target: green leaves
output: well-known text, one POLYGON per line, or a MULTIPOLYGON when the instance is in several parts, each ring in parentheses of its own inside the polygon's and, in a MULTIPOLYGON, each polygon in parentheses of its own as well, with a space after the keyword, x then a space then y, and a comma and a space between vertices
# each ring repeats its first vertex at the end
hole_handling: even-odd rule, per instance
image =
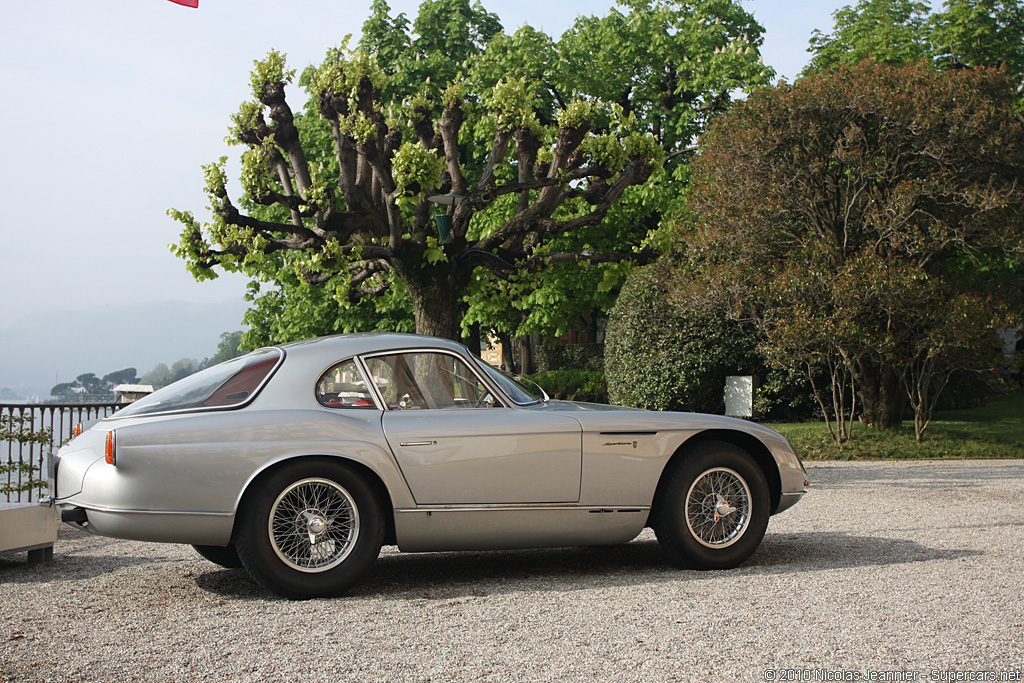
POLYGON ((687 298, 705 301, 717 292, 736 313, 755 319, 764 338, 762 348, 776 366, 829 374, 834 406, 849 398, 848 374, 855 378, 866 417, 901 415, 905 395, 915 404, 922 425, 951 370, 989 366, 987 336, 1008 310, 1020 310, 1019 282, 998 275, 962 277, 964 262, 997 264, 1024 255, 1024 126, 1009 106, 1014 88, 1004 74, 983 70, 934 71, 919 62, 898 69, 865 62, 761 91, 721 118, 706 137, 695 165, 684 228, 687 298))
POLYGON ((425 193, 433 190, 439 187, 441 175, 445 167, 445 160, 434 151, 425 149, 419 144, 407 142, 402 144, 396 153, 392 163, 393 175, 396 186, 396 196, 400 197, 411 191, 425 193))
POLYGON ((229 144, 243 144, 239 178, 242 195, 232 202, 225 159, 203 168, 211 216, 205 223, 185 212, 171 212, 185 227, 174 251, 197 278, 212 277, 217 267, 244 273, 255 281, 253 322, 266 334, 313 329, 299 320, 327 321, 333 309, 337 328, 352 320, 371 325, 377 302, 390 301, 383 311, 411 311, 410 296, 422 328, 454 337, 461 306, 469 307, 466 319, 511 333, 560 333, 608 308, 630 269, 629 259, 650 257, 643 243, 669 244, 668 239, 649 240, 665 212, 676 210, 687 175, 679 170, 684 151, 736 89, 756 86, 770 76, 757 54, 762 28, 733 0, 630 0, 604 18, 583 17, 559 40, 528 26, 504 35, 496 17, 475 0, 425 0, 413 20, 392 13, 385 0, 374 0, 357 49, 347 37, 298 79, 309 96, 301 111, 290 109, 284 88, 296 75, 277 50, 253 64, 250 99, 231 117, 229 144), (452 235, 443 245, 437 244, 426 195, 452 192, 465 197, 452 211, 452 235), (660 169, 667 151, 676 152, 670 169, 660 169), (331 296, 314 295, 309 287, 329 287, 331 296), (282 328, 273 316, 291 321, 282 328))
POLYGON ((502 132, 510 132, 519 128, 530 130, 536 134, 543 135, 544 131, 539 122, 533 108, 535 93, 525 77, 521 77, 517 79, 499 80, 485 100, 486 105, 493 112, 495 119, 495 128, 502 132))
POLYGON ((841 65, 854 65, 865 59, 881 64, 900 66, 916 60, 926 60, 935 68, 946 69, 990 67, 1006 69, 1018 86, 1018 101, 1024 101, 1019 87, 1024 78, 1024 4, 1019 0, 945 0, 941 10, 931 13, 927 3, 910 0, 860 0, 855 6, 845 6, 833 14, 835 22, 833 32, 828 35, 817 29, 812 36, 809 50, 814 55, 805 72, 833 69, 841 65))
POLYGON ((290 83, 296 72, 286 68, 286 55, 275 50, 271 50, 263 60, 253 60, 254 68, 251 73, 250 82, 251 91, 255 100, 262 100, 266 88, 270 85, 290 83))
POLYGON ((816 29, 810 40, 809 51, 814 55, 803 73, 834 68, 840 65, 854 65, 865 59, 882 64, 901 66, 909 62, 924 58, 930 53, 926 29, 929 7, 926 3, 913 0, 859 0, 856 6, 845 6, 832 14, 835 21, 834 33, 827 35, 816 29))
POLYGON ((565 63, 561 70, 570 80, 568 91, 575 90, 602 101, 618 103, 640 120, 647 132, 653 133, 666 150, 673 151, 689 145, 716 111, 727 107, 735 90, 748 90, 769 82, 773 72, 761 62, 759 51, 763 29, 738 3, 719 0, 633 0, 621 3, 626 12, 614 7, 604 18, 580 17, 559 43, 565 63))

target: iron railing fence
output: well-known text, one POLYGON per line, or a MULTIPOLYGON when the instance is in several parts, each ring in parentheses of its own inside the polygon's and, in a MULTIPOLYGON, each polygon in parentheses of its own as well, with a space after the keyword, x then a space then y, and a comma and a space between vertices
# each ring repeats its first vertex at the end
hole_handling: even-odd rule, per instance
POLYGON ((0 479, 0 488, 9 491, 5 496, 0 495, 0 500, 6 499, 7 503, 36 502, 40 496, 39 489, 19 490, 30 478, 45 479, 48 470, 50 454, 71 438, 76 424, 106 417, 123 407, 123 403, 55 403, 51 404, 0 404, 0 416, 4 421, 23 420, 23 427, 29 431, 39 432, 48 429, 52 431, 52 444, 42 444, 34 442, 0 441, 0 465, 8 465, 0 479))

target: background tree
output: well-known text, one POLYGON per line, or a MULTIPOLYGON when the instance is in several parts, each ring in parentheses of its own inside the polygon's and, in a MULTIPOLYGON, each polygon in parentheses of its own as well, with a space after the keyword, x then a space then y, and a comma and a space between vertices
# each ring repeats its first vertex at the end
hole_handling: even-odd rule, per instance
MULTIPOLYGON (((865 62, 758 92, 720 119, 704 139, 703 151, 696 163, 684 236, 691 297, 706 297, 710 291, 728 298, 735 314, 756 319, 767 346, 796 356, 822 352, 821 339, 829 339, 855 381, 866 420, 881 427, 899 426, 907 394, 924 382, 933 398, 942 386, 924 378, 935 371, 913 367, 925 356, 944 371, 950 366, 985 368, 990 360, 985 343, 995 346, 993 327, 1021 311, 1019 280, 1007 266, 1024 255, 1024 127, 1013 111, 1014 85, 1002 72, 983 69, 938 73, 919 63, 894 69, 865 62)), ((925 425, 928 398, 913 399, 925 425)))
POLYGON ((231 332, 225 332, 220 335, 220 339, 215 354, 202 364, 207 367, 218 364, 242 355, 243 351, 240 347, 243 335, 243 330, 231 332))
POLYGON ((160 363, 140 378, 140 383, 151 385, 157 388, 165 386, 190 375, 201 369, 201 364, 197 359, 183 358, 174 362, 170 368, 164 363, 160 363))
POLYGON ((940 68, 985 67, 1004 68, 1017 85, 1019 102, 1022 96, 1021 86, 1024 81, 1024 5, 1018 0, 946 0, 941 11, 932 16, 929 23, 929 39, 936 65, 940 68))
POLYGON ((926 3, 907 0, 861 0, 854 6, 848 5, 834 12, 835 25, 830 35, 814 30, 808 51, 814 54, 805 72, 856 64, 866 58, 878 63, 900 66, 912 61, 925 59, 939 70, 982 67, 1005 68, 1020 89, 1024 76, 1024 6, 1020 0, 947 0, 931 14, 926 3))
POLYGON ((137 369, 133 367, 129 367, 122 370, 112 372, 106 375, 101 379, 107 389, 111 390, 116 386, 122 384, 134 384, 138 383, 137 369))
MULTIPOLYGON (((312 105, 298 115, 287 105, 284 89, 294 76, 277 53, 258 63, 253 76, 253 99, 234 117, 233 140, 249 148, 243 156, 243 197, 236 206, 228 197, 223 163, 206 167, 213 221, 203 225, 189 212, 171 211, 186 226, 176 250, 198 278, 213 277, 215 267, 244 272, 273 288, 253 291, 259 309, 270 311, 306 284, 326 287, 341 316, 400 311, 399 302, 408 297, 418 331, 456 338, 475 283, 518 279, 533 288, 554 264, 597 264, 593 274, 581 266, 574 273, 621 280, 622 272, 609 265, 649 257, 642 244, 651 224, 612 226, 631 235, 617 242, 596 234, 619 199, 657 173, 665 151, 683 145, 687 130, 700 130, 693 121, 724 107, 735 88, 770 77, 756 52, 761 30, 735 3, 628 1, 627 25, 645 14, 660 18, 649 26, 664 40, 686 44, 657 67, 674 78, 664 83, 662 102, 638 94, 656 71, 644 69, 618 81, 625 86, 613 101, 588 93, 567 76, 564 66, 576 52, 560 53, 544 34, 525 28, 506 41, 478 3, 427 0, 407 39, 394 34, 409 25, 403 17, 389 18, 386 3, 374 3, 373 27, 364 37, 367 48, 411 54, 411 58, 384 63, 368 50, 332 49, 321 66, 302 75, 312 105), (451 191, 467 198, 454 209, 452 236, 442 244, 437 239, 426 197, 451 191), (458 7, 481 26, 461 36, 471 49, 461 53, 447 42, 452 35, 439 8, 458 7), (496 68, 516 58, 538 67, 524 72, 496 68), (444 57, 450 60, 432 70, 429 82, 420 70, 444 57), (365 304, 372 298, 396 304, 391 308, 365 304), (524 46, 541 44, 551 49, 528 54, 524 46), (668 113, 687 124, 665 125, 668 113), (485 41, 499 46, 479 52, 485 41)), ((582 81, 589 64, 569 75, 582 81)), ((298 300, 307 303, 318 299, 307 290, 298 300)), ((624 46, 638 33, 623 33, 624 46)))
POLYGON ((833 12, 834 28, 832 33, 826 35, 816 28, 812 34, 808 51, 813 55, 803 73, 834 68, 842 65, 854 65, 866 59, 877 63, 900 66, 912 61, 929 58, 931 51, 927 31, 929 8, 928 3, 909 0, 859 0, 855 6, 847 5, 833 12))

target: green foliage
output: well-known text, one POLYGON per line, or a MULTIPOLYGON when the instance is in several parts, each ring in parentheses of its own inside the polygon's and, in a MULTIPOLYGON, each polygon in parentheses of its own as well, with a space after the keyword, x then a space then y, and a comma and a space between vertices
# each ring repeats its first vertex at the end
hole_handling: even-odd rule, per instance
MULTIPOLYGON (((51 428, 36 427, 32 415, 12 414, 0 414, 0 443, 8 443, 30 446, 39 446, 44 450, 53 445, 53 436, 51 428)), ((39 466, 31 461, 9 459, 7 462, 0 462, 0 478, 7 479, 0 482, 0 495, 9 496, 10 494, 29 493, 45 489, 47 482, 39 477, 39 466)))
POLYGON ((805 73, 856 64, 865 59, 898 67, 914 60, 927 60, 935 67, 942 70, 961 68, 994 67, 1005 69, 1018 88, 1018 101, 1024 101, 1020 88, 1024 78, 1024 4, 1019 0, 944 0, 941 10, 930 14, 928 4, 911 0, 859 0, 855 6, 848 5, 834 12, 835 25, 832 33, 826 35, 819 30, 814 30, 809 50, 813 55, 805 73))
POLYGON ((747 374, 760 362, 753 352, 754 343, 747 332, 737 324, 726 319, 723 313, 712 310, 681 309, 671 295, 675 276, 667 261, 661 260, 649 266, 635 270, 627 282, 610 314, 605 345, 605 365, 611 402, 653 410, 675 410, 699 412, 722 413, 726 375, 747 374))
POLYGON ((533 107, 535 95, 525 76, 517 79, 502 79, 497 82, 487 96, 486 103, 490 109, 494 111, 495 127, 499 132, 510 132, 520 128, 531 130, 535 135, 543 133, 533 107))
POLYGON ((393 158, 393 171, 397 194, 401 196, 408 192, 429 192, 439 187, 442 173, 445 167, 445 160, 434 152, 426 149, 416 143, 403 143, 393 158))
POLYGON ((572 369, 560 369, 526 375, 526 378, 541 386, 550 397, 554 399, 608 404, 608 392, 607 381, 602 371, 598 370, 572 369))
POLYGON ((1018 94, 1024 78, 1024 4, 1019 0, 945 0, 942 12, 934 14, 929 23, 929 38, 936 63, 942 68, 971 67, 997 67, 1006 69, 1011 78, 1018 84, 1018 94))
POLYGON ((370 10, 371 14, 363 24, 360 45, 366 52, 376 54, 383 69, 389 75, 394 75, 409 46, 408 28, 410 23, 403 12, 392 18, 390 14, 390 8, 385 0, 373 0, 370 10))
POLYGON ((757 54, 763 29, 732 0, 627 0, 607 18, 582 18, 559 41, 529 26, 504 35, 496 17, 471 0, 425 0, 413 21, 374 0, 357 49, 346 39, 297 80, 309 96, 302 112, 292 111, 285 98, 295 74, 278 51, 253 64, 252 97, 232 118, 228 141, 246 146, 241 165, 242 199, 231 202, 224 160, 204 167, 211 220, 205 223, 186 210, 169 212, 184 228, 173 249, 197 279, 215 278, 218 267, 250 276, 254 293, 245 345, 349 329, 408 326, 410 310, 419 331, 456 337, 451 321, 517 335, 532 332, 555 334, 607 310, 635 260, 648 260, 651 234, 680 200, 682 152, 739 90, 766 84, 772 75, 757 54), (466 200, 453 210, 453 238, 437 245, 426 195, 457 190, 466 200), (680 153, 662 170, 667 151, 680 153))
POLYGON ((216 353, 205 362, 206 367, 218 364, 242 355, 244 351, 241 347, 242 338, 244 334, 242 330, 231 332, 225 332, 221 334, 216 353))
POLYGON ((564 59, 561 70, 571 82, 568 92, 575 90, 604 102, 620 104, 625 112, 634 114, 667 150, 673 151, 688 145, 705 128, 713 115, 727 106, 734 91, 755 88, 769 83, 774 72, 762 63, 758 50, 763 40, 763 29, 739 3, 714 0, 623 0, 604 17, 580 17, 558 43, 564 59))
POLYGON ((837 397, 850 390, 844 374, 853 376, 866 420, 880 426, 898 426, 907 399, 913 404, 919 438, 951 371, 992 367, 993 328, 1014 321, 1024 305, 1010 261, 1019 262, 1024 249, 1024 126, 1011 109, 1015 89, 1003 73, 981 69, 938 73, 919 63, 896 69, 866 62, 759 92, 721 118, 706 138, 694 172, 684 232, 687 272, 695 276, 686 294, 693 302, 719 298, 737 314, 755 319, 763 339, 762 347, 775 367, 804 370, 811 379, 824 370, 837 397))
POLYGON ((833 33, 827 35, 816 29, 811 37, 809 50, 813 55, 804 73, 846 65, 854 65, 866 59, 879 63, 900 66, 912 61, 926 58, 930 54, 926 29, 929 9, 927 3, 910 0, 859 0, 855 6, 846 5, 832 14, 835 22, 833 33))
POLYGON ((541 372, 564 369, 575 369, 597 371, 603 371, 604 365, 604 344, 593 343, 589 344, 545 344, 535 347, 537 369, 541 372))
POLYGON ((263 60, 253 60, 254 68, 251 73, 250 84, 253 97, 257 100, 261 100, 268 85, 283 84, 289 82, 294 78, 295 70, 286 69, 286 55, 275 50, 271 50, 263 60))
POLYGON ((937 413, 929 430, 929 440, 917 444, 913 429, 880 430, 858 423, 854 425, 854 439, 840 446, 834 442, 823 424, 815 422, 785 423, 771 423, 767 425, 783 434, 804 460, 881 460, 1019 458, 1024 457, 1024 393, 1018 392, 1013 394, 992 396, 987 406, 980 408, 937 413))
POLYGON ((328 335, 370 331, 415 332, 410 300, 400 281, 391 283, 386 293, 378 297, 365 298, 350 303, 344 278, 337 278, 321 285, 310 285, 293 273, 286 276, 284 288, 263 288, 257 283, 250 284, 247 300, 253 302, 243 319, 249 327, 243 336, 241 346, 248 349, 328 335))

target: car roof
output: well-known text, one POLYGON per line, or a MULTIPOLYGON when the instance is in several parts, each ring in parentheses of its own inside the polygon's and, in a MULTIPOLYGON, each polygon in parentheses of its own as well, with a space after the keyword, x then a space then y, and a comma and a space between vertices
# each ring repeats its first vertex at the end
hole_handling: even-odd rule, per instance
POLYGON ((310 353, 318 355, 323 354, 339 358, 395 350, 417 348, 440 348, 464 354, 466 349, 462 344, 445 339, 423 335, 387 332, 361 333, 336 335, 289 343, 280 346, 289 354, 294 353, 301 354, 310 353))

